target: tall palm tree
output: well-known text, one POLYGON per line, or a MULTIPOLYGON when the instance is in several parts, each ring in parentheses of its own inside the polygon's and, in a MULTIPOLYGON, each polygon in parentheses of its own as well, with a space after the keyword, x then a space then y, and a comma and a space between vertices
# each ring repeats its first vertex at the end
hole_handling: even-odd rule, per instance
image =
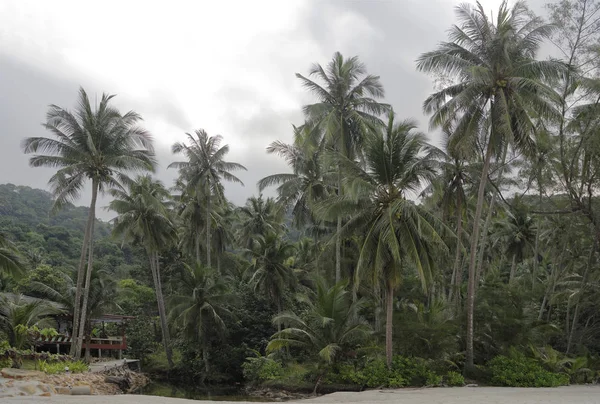
POLYGON ((277 190, 278 197, 277 202, 286 210, 291 209, 295 226, 299 228, 315 220, 310 209, 313 203, 324 198, 331 189, 324 173, 324 166, 322 160, 322 144, 314 133, 315 129, 307 125, 299 127, 294 127, 294 144, 286 144, 276 140, 267 147, 267 153, 276 154, 284 158, 292 170, 292 173, 282 173, 270 175, 260 180, 258 185, 261 192, 266 188, 273 185, 278 185, 277 190))
MULTIPOLYGON (((318 101, 314 104, 306 105, 303 109, 309 125, 320 127, 325 135, 324 141, 330 147, 334 149, 342 156, 352 161, 359 153, 365 134, 382 123, 378 116, 387 110, 388 106, 377 101, 384 96, 384 91, 378 76, 367 75, 365 66, 359 61, 358 57, 344 58, 341 53, 336 52, 331 62, 324 68, 319 64, 314 64, 309 73, 316 81, 297 73, 296 75, 301 81, 304 87, 316 95, 318 101)), ((341 280, 341 239, 342 215, 337 217, 336 254, 336 282, 341 280)), ((342 171, 338 168, 338 194, 343 195, 342 182, 342 171)))
POLYGON ((132 242, 137 242, 144 246, 148 255, 157 300, 164 347, 169 365, 173 366, 171 345, 165 305, 163 296, 159 262, 159 252, 176 240, 176 231, 167 211, 170 194, 160 181, 152 179, 150 175, 137 177, 134 182, 128 184, 128 191, 118 189, 110 191, 113 198, 108 207, 119 215, 114 219, 114 234, 132 242))
POLYGON ((17 251, 12 243, 7 239, 3 233, 0 233, 0 272, 5 272, 14 276, 22 273, 24 269, 22 260, 19 256, 17 251))
POLYGON ((415 266, 425 288, 431 277, 433 255, 447 249, 440 236, 442 228, 440 221, 422 207, 407 199, 409 192, 417 192, 435 176, 435 152, 426 144, 424 135, 414 131, 416 125, 411 121, 394 122, 394 113, 390 111, 387 128, 369 136, 365 143, 365 167, 349 159, 341 160, 346 174, 349 195, 330 204, 329 210, 335 212, 339 210, 345 211, 350 219, 341 231, 358 231, 364 233, 356 274, 357 281, 367 269, 371 270, 370 275, 374 284, 382 278, 386 292, 386 354, 388 366, 392 364, 392 329, 394 294, 404 267, 415 266))
POLYGON ((188 337, 200 343, 202 347, 203 360, 205 367, 205 377, 210 372, 208 339, 211 333, 224 331, 226 327, 222 317, 230 314, 226 307, 227 302, 231 300, 227 290, 227 285, 222 277, 217 274, 210 268, 202 266, 199 262, 192 266, 185 264, 181 274, 182 285, 177 294, 171 297, 169 317, 176 324, 180 325, 188 337))
POLYGON ((181 142, 173 144, 172 149, 173 154, 184 154, 188 161, 174 162, 167 167, 178 168, 182 177, 186 179, 189 187, 187 192, 200 198, 204 195, 206 207, 205 225, 206 229, 206 245, 207 265, 211 267, 211 229, 212 225, 211 214, 211 202, 213 194, 220 203, 225 201, 221 182, 223 179, 232 182, 243 184, 241 180, 230 172, 236 170, 247 170, 244 166, 238 163, 225 161, 224 158, 229 151, 229 145, 221 146, 222 136, 209 136, 204 129, 195 130, 195 136, 186 132, 190 145, 181 142))
POLYGON ((283 213, 276 204, 274 198, 263 198, 262 194, 257 197, 253 196, 247 199, 245 206, 238 208, 239 220, 238 239, 240 244, 247 248, 252 248, 254 237, 261 236, 266 236, 268 233, 279 234, 284 230, 283 221, 283 213))
POLYGON ((278 234, 274 233, 268 233, 264 235, 258 235, 253 239, 253 243, 251 248, 247 250, 247 254, 251 260, 250 264, 248 268, 252 273, 250 280, 250 284, 254 285, 256 291, 260 291, 266 293, 276 305, 278 312, 282 312, 283 294, 286 289, 291 290, 295 284, 295 277, 292 269, 286 262, 291 258, 296 248, 284 240, 281 240, 278 234))
POLYGON ((430 192, 437 193, 439 196, 438 204, 442 211, 446 222, 450 215, 454 214, 456 222, 456 241, 455 258, 452 276, 451 277, 451 286, 449 294, 450 300, 454 297, 457 307, 460 306, 460 288, 462 284, 462 263, 463 247, 462 242, 463 224, 463 220, 467 206, 467 199, 465 188, 470 181, 470 170, 466 159, 462 158, 461 151, 448 147, 449 136, 445 136, 446 146, 445 151, 441 150, 437 150, 440 172, 440 176, 436 178, 426 190, 430 192))
POLYGON ((481 5, 464 4, 456 7, 459 23, 451 28, 448 42, 442 42, 436 50, 421 55, 417 62, 418 69, 428 73, 444 75, 454 82, 428 97, 424 104, 425 113, 433 113, 430 123, 432 127, 443 126, 452 133, 451 144, 476 144, 478 136, 484 139, 485 149, 471 239, 467 304, 467 339, 466 372, 473 368, 473 320, 475 285, 475 266, 484 194, 492 157, 500 155, 509 143, 513 148, 529 153, 534 149, 533 134, 536 126, 530 117, 535 110, 535 117, 550 117, 557 114, 552 104, 560 99, 556 92, 543 82, 550 79, 558 79, 565 70, 561 63, 552 61, 537 61, 535 57, 541 43, 552 31, 552 27, 531 14, 523 1, 518 1, 510 8, 506 0, 499 7, 495 22, 489 18, 481 5))
POLYGON ((128 173, 138 171, 154 171, 155 159, 150 134, 138 125, 141 120, 140 115, 133 111, 122 114, 110 104, 114 95, 103 94, 98 105, 93 108, 84 89, 80 88, 77 109, 72 112, 55 105, 49 107, 44 127, 52 133, 53 137, 31 137, 24 140, 23 147, 25 153, 37 153, 29 160, 32 167, 48 167, 57 168, 57 172, 50 178, 49 183, 55 198, 53 210, 57 210, 66 204, 79 198, 87 181, 91 181, 92 196, 79 265, 75 300, 74 327, 75 342, 72 346, 71 355, 80 358, 83 335, 83 328, 79 324, 85 324, 88 300, 88 288, 93 267, 93 240, 97 195, 104 192, 109 188, 119 188, 130 181, 128 173), (84 270, 86 262, 87 253, 87 271, 84 270))

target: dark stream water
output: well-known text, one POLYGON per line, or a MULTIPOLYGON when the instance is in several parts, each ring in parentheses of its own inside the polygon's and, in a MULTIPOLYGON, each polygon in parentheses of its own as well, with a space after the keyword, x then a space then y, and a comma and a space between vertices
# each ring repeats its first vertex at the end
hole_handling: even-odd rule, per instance
POLYGON ((245 395, 243 391, 235 388, 221 388, 201 389, 193 386, 187 387, 161 382, 153 382, 139 390, 136 394, 189 399, 197 400, 220 401, 239 401, 262 402, 269 402, 269 400, 245 395))

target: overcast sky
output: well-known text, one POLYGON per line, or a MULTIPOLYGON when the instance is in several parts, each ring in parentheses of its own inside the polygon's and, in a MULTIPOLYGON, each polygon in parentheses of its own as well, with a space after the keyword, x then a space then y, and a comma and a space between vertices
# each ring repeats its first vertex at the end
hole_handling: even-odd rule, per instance
MULTIPOLYGON (((301 106, 312 101, 311 95, 302 89, 294 73, 307 73, 312 63, 327 64, 336 50, 347 56, 359 55, 371 74, 380 75, 386 91, 386 98, 401 118, 414 117, 423 130, 427 130, 427 117, 421 113, 422 102, 432 90, 431 79, 415 70, 415 59, 423 52, 432 50, 438 42, 446 39, 446 30, 455 22, 454 7, 460 2, 449 0, 371 0, 176 1, 54 1, 4 0, 0 4, 0 181, 46 189, 52 170, 28 167, 28 156, 21 153, 20 142, 25 137, 47 135, 40 124, 44 119, 48 104, 56 104, 66 108, 74 107, 79 85, 83 86, 92 98, 106 92, 117 95, 114 102, 123 112, 133 109, 144 117, 144 125, 153 134, 160 164, 156 175, 167 185, 171 185, 176 172, 165 168, 174 158, 170 152, 170 144, 184 139, 184 133, 202 127, 210 134, 221 134, 230 147, 228 159, 246 165, 248 172, 239 174, 246 186, 227 185, 227 195, 235 204, 243 204, 247 197, 257 193, 256 182, 265 175, 288 170, 282 160, 265 153, 265 147, 274 140, 292 141, 291 124, 302 124, 301 106)), ((500 0, 481 0, 484 7, 491 12, 500 4, 500 0)), ((544 0, 530 0, 531 7, 541 13, 544 0)), ((87 206, 89 197, 85 195, 79 203, 87 206)))

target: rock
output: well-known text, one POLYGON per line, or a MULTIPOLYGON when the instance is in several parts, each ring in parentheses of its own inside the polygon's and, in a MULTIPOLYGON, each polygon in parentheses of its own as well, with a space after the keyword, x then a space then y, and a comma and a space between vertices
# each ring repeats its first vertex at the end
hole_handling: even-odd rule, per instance
POLYGON ((51 393, 49 392, 45 392, 41 394, 38 396, 45 397, 50 397, 51 395, 51 393))
POLYGON ((473 384, 468 384, 464 387, 478 387, 478 384, 477 384, 471 383, 473 384))
POLYGON ((37 386, 35 385, 30 384, 26 384, 26 385, 19 386, 19 390, 28 395, 33 395, 38 393, 39 392, 37 386))
POLYGON ((13 379, 36 378, 40 378, 46 375, 42 372, 21 369, 5 368, 0 371, 3 377, 13 379))
POLYGON ((91 387, 89 386, 76 386, 72 388, 70 392, 71 395, 90 395, 92 394, 91 387))
POLYGON ((71 393, 71 389, 68 387, 60 386, 56 386, 55 389, 55 393, 61 395, 70 395, 71 393))

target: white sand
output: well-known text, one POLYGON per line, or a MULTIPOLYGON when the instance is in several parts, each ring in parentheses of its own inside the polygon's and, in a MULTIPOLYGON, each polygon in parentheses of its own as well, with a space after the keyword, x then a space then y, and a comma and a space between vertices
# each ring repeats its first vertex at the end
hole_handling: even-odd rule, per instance
MULTIPOLYGON (((287 402, 293 404, 344 403, 344 404, 361 403, 366 404, 371 403, 434 404, 438 403, 451 404, 557 404, 593 404, 600 403, 600 386, 570 386, 558 388, 543 388, 539 389, 483 387, 479 388, 441 388, 421 389, 377 390, 356 393, 341 392, 301 401, 287 402)), ((64 396, 42 397, 22 397, 6 399, 0 399, 4 403, 72 403, 95 404, 132 404, 136 403, 153 404, 198 404, 204 401, 189 400, 146 396, 123 395, 119 396, 64 396)), ((240 404, 240 402, 217 402, 221 404, 240 404)))

